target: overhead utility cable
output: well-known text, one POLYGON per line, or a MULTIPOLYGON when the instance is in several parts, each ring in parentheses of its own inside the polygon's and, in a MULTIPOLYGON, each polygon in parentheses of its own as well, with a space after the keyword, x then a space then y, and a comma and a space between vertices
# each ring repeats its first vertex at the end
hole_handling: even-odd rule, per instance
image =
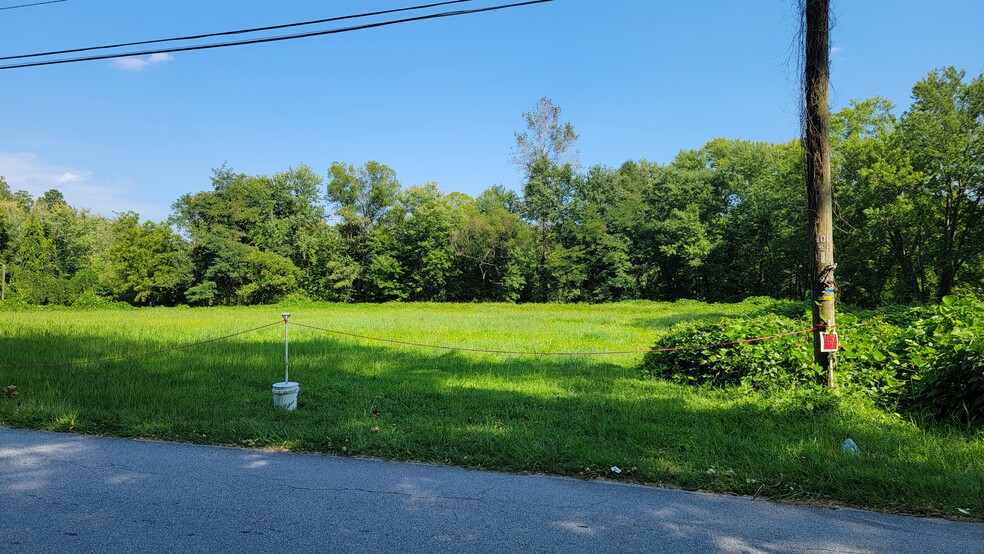
POLYGON ((437 3, 351 15, 340 16, 316 20, 221 32, 133 42, 71 49, 29 54, 0 57, 0 60, 8 60, 57 55, 152 44, 192 40, 222 36, 242 34, 304 26, 396 13, 400 12, 424 9, 453 4, 472 1, 473 0, 451 0, 437 3))
POLYGON ((33 3, 10 6, 0 7, 0 10, 8 10, 22 8, 37 6, 48 4, 59 3, 69 1, 67 0, 51 0, 47 1, 33 3))
POLYGON ((132 52, 33 62, 0 66, 0 70, 14 69, 108 59, 167 53, 201 50, 291 40, 310 37, 328 35, 375 28, 410 22, 486 12, 550 2, 554 0, 533 0, 524 2, 494 6, 485 8, 440 13, 342 28, 289 35, 213 44, 158 49, 132 52))

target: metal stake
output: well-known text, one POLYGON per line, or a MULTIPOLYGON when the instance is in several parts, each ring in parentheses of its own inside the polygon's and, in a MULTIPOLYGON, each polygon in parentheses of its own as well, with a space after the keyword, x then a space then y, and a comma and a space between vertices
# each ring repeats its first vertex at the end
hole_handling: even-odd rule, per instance
POLYGON ((289 312, 283 312, 282 315, 284 321, 285 327, 285 377, 284 381, 285 383, 289 382, 289 345, 288 324, 289 312))

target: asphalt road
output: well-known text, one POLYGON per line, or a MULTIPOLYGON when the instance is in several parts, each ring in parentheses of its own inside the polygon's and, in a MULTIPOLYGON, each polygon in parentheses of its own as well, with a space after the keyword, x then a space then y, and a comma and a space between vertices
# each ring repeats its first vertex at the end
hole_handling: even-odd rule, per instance
POLYGON ((483 472, 442 466, 83 436, 0 428, 0 552, 428 552, 586 552, 805 552, 984 553, 984 524, 884 515, 857 510, 798 507, 747 498, 687 492, 601 481, 483 472))

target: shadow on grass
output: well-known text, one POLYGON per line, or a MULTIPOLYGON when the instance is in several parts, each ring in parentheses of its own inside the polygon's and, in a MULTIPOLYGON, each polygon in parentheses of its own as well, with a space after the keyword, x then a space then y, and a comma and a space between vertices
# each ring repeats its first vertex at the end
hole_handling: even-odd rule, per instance
POLYGON ((21 388, 19 396, 0 400, 0 424, 209 443, 284 447, 298 450, 422 461, 501 470, 609 478, 801 500, 822 500, 924 513, 953 513, 958 507, 984 513, 981 470, 974 463, 984 457, 984 446, 969 437, 927 431, 853 401, 839 400, 823 408, 795 402, 775 402, 761 395, 695 389, 641 378, 635 368, 606 358, 480 355, 375 345, 313 333, 295 333, 291 340, 290 378, 300 383, 299 410, 289 413, 272 408, 271 384, 283 379, 283 344, 276 341, 231 341, 120 362, 48 367, 29 365, 118 356, 156 350, 160 344, 99 336, 44 336, 0 340, 4 380, 21 388), (861 457, 843 455, 838 444, 849 435, 862 447, 861 457))

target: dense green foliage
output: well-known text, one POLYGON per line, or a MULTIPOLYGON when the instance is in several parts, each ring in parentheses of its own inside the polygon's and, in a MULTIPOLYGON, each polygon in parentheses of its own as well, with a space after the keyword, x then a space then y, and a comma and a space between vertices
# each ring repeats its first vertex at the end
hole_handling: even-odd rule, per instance
POLYGON ((681 324, 673 328, 653 346, 654 350, 682 348, 646 354, 643 365, 644 370, 654 376, 686 384, 708 384, 716 386, 728 386, 747 385, 763 389, 772 389, 814 383, 819 376, 820 368, 814 364, 812 347, 804 347, 804 335, 792 335, 759 343, 740 342, 750 338, 770 336, 799 331, 810 328, 805 322, 770 314, 746 319, 726 319, 681 324), (688 348, 695 345, 716 345, 702 348, 688 348))
MULTIPOLYGON (((842 349, 838 358, 837 373, 841 388, 846 393, 868 397, 887 407, 956 422, 984 421, 984 300, 948 296, 936 307, 897 308, 841 314, 838 319, 838 332, 842 340, 842 349)), ((656 342, 654 349, 728 343, 717 347, 679 350, 646 354, 642 369, 650 375, 683 383, 722 385, 743 385, 765 390, 787 388, 793 385, 808 388, 822 377, 812 359, 812 347, 806 347, 808 335, 793 335, 760 343, 735 342, 745 339, 799 331, 810 327, 808 317, 791 318, 769 313, 755 317, 678 324, 656 342)), ((791 316, 787 305, 779 304, 776 311, 766 301, 760 312, 782 311, 791 316)), ((799 305, 801 315, 807 306, 799 305)))
MULTIPOLYGON (((807 294, 809 270, 803 154, 799 141, 775 144, 716 138, 698 149, 682 151, 666 166, 644 160, 580 169, 573 125, 560 119, 560 109, 544 97, 524 117, 513 158, 523 178, 519 193, 494 185, 476 198, 442 191, 433 183, 403 187, 394 170, 373 160, 359 166, 334 161, 324 177, 304 165, 270 176, 241 174, 223 166, 212 176, 212 190, 180 196, 168 222, 143 222, 132 212, 109 219, 70 207, 56 189, 36 199, 0 181, 0 260, 8 264, 9 299, 30 304, 70 304, 92 295, 136 305, 229 305, 267 303, 296 296, 323 301, 455 301, 606 302, 627 299, 731 301, 758 295, 797 300, 807 294)), ((966 82, 964 73, 951 67, 934 71, 913 87, 913 105, 899 117, 881 97, 855 102, 832 116, 833 168, 837 199, 837 270, 844 302, 861 306, 936 301, 954 292, 972 292, 984 286, 984 73, 966 82)))
POLYGON ((956 419, 973 419, 984 420, 984 303, 967 299, 957 300, 945 296, 942 303, 931 316, 917 320, 904 336, 904 352, 911 367, 911 375, 915 382, 913 386, 913 401, 915 405, 937 416, 956 419))

